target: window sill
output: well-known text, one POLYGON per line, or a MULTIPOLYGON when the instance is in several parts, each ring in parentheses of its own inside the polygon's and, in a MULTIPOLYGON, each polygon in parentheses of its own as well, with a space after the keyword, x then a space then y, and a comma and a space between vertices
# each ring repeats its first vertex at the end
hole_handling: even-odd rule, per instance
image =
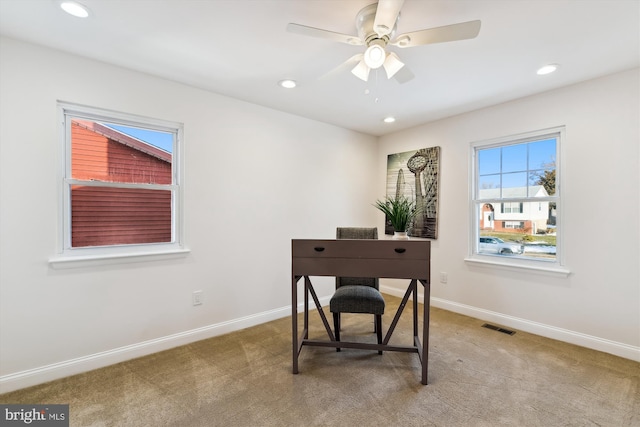
POLYGON ((487 266, 485 267, 493 266, 514 271, 520 271, 525 270, 531 272, 531 271, 539 273, 565 277, 569 276, 571 272, 569 269, 556 265, 551 265, 547 266, 543 265, 534 265, 526 263, 507 262, 499 260, 472 257, 468 257, 464 259, 464 261, 471 264, 476 264, 480 266, 487 266))
POLYGON ((122 253, 84 255, 63 255, 55 256, 49 259, 49 265, 56 269, 65 269, 83 267, 97 266, 137 262, 156 261, 184 257, 190 253, 190 249, 171 249, 171 250, 122 253))

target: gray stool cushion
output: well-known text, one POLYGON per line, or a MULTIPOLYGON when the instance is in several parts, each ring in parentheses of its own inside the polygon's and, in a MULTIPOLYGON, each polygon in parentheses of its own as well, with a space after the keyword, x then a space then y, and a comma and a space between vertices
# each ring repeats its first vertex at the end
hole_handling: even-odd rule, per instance
POLYGON ((368 313, 376 315, 380 315, 384 314, 385 302, 381 293, 374 288, 369 286, 348 285, 339 287, 335 292, 330 301, 330 311, 336 313, 342 312, 357 313, 368 313))

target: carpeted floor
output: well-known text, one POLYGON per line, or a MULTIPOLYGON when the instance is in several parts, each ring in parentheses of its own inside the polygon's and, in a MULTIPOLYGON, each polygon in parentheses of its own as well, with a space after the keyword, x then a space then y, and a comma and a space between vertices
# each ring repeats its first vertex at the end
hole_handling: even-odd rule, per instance
MULTIPOLYGON (((381 356, 375 351, 345 349, 339 353, 330 348, 304 347, 301 354, 299 375, 291 374, 291 322, 286 318, 90 372, 0 396, 0 403, 69 403, 71 426, 336 426, 340 425, 417 426, 640 426, 640 363, 521 332, 509 335, 481 327, 482 321, 434 308, 431 313, 431 323, 428 386, 420 385, 420 365, 417 354, 386 352, 381 356)), ((359 339, 375 341, 372 315, 345 315, 343 322, 343 340, 359 339)), ((392 343, 411 345, 411 308, 409 304, 396 330, 392 343)), ((386 295, 387 309, 383 322, 386 331, 400 299, 386 295)), ((310 338, 326 337, 317 313, 312 312, 310 338)))

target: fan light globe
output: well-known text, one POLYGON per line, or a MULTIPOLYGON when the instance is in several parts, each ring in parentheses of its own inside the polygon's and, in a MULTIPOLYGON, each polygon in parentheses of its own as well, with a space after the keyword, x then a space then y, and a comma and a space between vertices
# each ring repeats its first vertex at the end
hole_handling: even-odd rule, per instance
POLYGON ((387 57, 383 65, 387 75, 387 78, 390 79, 401 69, 404 67, 404 64, 398 57, 394 52, 390 52, 387 57))
POLYGON ((383 65, 386 57, 385 51, 383 47, 377 44, 373 44, 366 49, 364 56, 364 60, 367 66, 373 69, 376 69, 383 65))
POLYGON ((370 68, 361 60, 351 71, 355 76, 364 81, 368 81, 369 71, 370 73, 370 68))

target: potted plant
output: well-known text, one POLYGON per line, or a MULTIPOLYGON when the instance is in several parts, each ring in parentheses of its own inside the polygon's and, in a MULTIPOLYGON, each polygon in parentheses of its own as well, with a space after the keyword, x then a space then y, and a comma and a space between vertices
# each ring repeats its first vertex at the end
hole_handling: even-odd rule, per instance
POLYGON ((418 210, 415 201, 413 201, 404 196, 397 196, 394 198, 387 197, 384 201, 377 200, 374 206, 385 214, 387 219, 390 221, 394 229, 394 239, 408 239, 407 231, 411 223, 418 213, 418 210))

